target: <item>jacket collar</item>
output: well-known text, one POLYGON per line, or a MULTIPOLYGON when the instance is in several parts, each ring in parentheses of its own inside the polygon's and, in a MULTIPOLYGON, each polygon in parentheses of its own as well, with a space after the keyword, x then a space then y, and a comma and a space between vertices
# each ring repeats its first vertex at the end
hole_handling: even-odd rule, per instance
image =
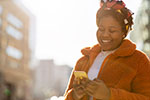
MULTIPOLYGON (((133 54, 136 48, 136 45, 129 40, 128 39, 124 39, 122 43, 119 48, 117 48, 115 52, 113 53, 115 56, 126 57, 124 56, 129 56, 133 54)), ((96 55, 101 51, 101 47, 100 44, 98 44, 94 45, 94 46, 90 48, 90 47, 85 48, 81 50, 82 54, 86 56, 90 56, 94 54, 95 55, 96 55)))

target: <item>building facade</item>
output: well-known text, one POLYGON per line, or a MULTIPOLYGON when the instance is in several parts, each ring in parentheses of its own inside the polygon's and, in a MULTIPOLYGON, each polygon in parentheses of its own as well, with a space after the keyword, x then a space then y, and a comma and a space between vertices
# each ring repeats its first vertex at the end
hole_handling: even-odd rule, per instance
POLYGON ((29 65, 30 67, 30 57, 31 51, 29 47, 29 26, 30 18, 28 14, 20 7, 18 6, 18 2, 17 2, 13 0, 0 0, 0 72, 2 72, 5 80, 6 81, 6 85, 10 91, 11 97, 10 96, 8 100, 31 100, 31 94, 29 89, 31 85, 31 79, 29 65))
POLYGON ((150 0, 142 0, 142 1, 138 10, 138 13, 137 13, 133 29, 133 31, 132 31, 130 36, 131 40, 133 40, 137 45, 138 49, 139 49, 143 51, 150 57, 150 0))
POLYGON ((45 100, 53 96, 62 96, 64 94, 66 87, 68 83, 68 82, 72 69, 70 66, 66 65, 56 65, 53 60, 46 59, 48 60, 39 60, 39 62, 34 70, 33 75, 34 73, 33 82, 34 90, 34 94, 35 100, 45 100))

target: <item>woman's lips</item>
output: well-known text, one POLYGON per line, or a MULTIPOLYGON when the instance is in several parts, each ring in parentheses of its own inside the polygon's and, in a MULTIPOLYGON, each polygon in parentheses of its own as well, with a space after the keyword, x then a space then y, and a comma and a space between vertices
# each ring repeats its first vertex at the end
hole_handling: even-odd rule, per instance
POLYGON ((110 40, 102 40, 103 43, 110 43, 112 41, 110 40))

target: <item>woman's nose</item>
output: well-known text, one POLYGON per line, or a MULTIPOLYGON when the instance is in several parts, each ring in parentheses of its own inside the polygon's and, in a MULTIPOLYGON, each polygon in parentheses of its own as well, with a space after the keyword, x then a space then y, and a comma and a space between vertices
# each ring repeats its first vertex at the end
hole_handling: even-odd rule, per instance
POLYGON ((102 37, 108 37, 110 35, 109 32, 110 31, 104 31, 102 35, 104 36, 102 37))

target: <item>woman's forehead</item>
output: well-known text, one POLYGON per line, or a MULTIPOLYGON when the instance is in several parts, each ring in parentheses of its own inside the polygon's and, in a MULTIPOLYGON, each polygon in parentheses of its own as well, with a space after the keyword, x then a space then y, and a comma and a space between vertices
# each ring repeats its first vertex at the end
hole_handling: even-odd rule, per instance
POLYGON ((101 18, 99 25, 100 26, 109 26, 113 28, 116 28, 121 26, 118 21, 114 18, 110 16, 108 17, 101 18))

